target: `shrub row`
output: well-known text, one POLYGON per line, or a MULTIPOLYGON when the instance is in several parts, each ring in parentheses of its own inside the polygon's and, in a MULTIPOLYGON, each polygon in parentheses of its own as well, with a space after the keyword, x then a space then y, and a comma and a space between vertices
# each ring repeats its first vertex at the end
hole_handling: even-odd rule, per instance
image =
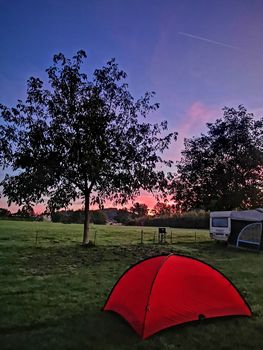
POLYGON ((197 214, 193 213, 186 213, 188 214, 178 216, 168 217, 158 217, 151 218, 147 217, 141 218, 135 220, 129 221, 128 225, 151 226, 162 227, 185 228, 208 229, 209 229, 209 213, 201 213, 197 214))

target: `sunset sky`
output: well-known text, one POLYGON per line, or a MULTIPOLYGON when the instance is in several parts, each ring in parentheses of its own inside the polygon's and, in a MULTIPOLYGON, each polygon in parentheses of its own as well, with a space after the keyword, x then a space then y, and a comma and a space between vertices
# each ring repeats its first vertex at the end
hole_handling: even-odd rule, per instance
MULTIPOLYGON (((121 68, 128 73, 129 88, 136 97, 140 97, 146 90, 154 90, 160 106, 160 110, 149 118, 153 122, 167 120, 169 129, 179 133, 178 141, 167 151, 167 158, 175 160, 179 158, 184 137, 198 136, 201 131, 205 131, 205 123, 214 120, 222 115, 221 110, 224 106, 237 107, 240 103, 257 116, 263 116, 263 0, 257 0, 83 0, 0 0, 0 102, 9 106, 15 105, 17 99, 25 99, 26 81, 31 75, 46 79, 45 69, 51 64, 53 54, 61 52, 70 57, 80 49, 87 51, 86 71, 91 74, 95 68, 100 67, 110 58, 115 57, 121 68)), ((154 201, 151 195, 143 195, 137 200, 152 206, 154 201)), ((0 207, 6 207, 6 200, 1 198, 0 207)), ((5 174, 0 169, 0 179, 5 174)))

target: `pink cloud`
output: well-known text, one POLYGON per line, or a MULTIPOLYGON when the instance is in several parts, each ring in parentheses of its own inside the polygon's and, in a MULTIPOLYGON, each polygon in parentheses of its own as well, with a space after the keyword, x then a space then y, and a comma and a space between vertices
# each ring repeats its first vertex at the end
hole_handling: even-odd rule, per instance
POLYGON ((4 198, 0 198, 0 208, 5 208, 11 211, 12 212, 16 212, 19 208, 19 206, 12 204, 10 207, 8 206, 6 198, 2 197, 4 198))
MULTIPOLYGON (((149 208, 153 208, 157 201, 155 197, 150 193, 148 193, 145 191, 143 191, 142 194, 135 199, 136 202, 142 203, 146 204, 149 208)), ((128 207, 132 206, 132 203, 130 202, 128 207)))
POLYGON ((263 107, 255 107, 257 108, 253 108, 250 110, 247 111, 250 112, 254 114, 255 118, 255 119, 259 119, 263 117, 263 107))
POLYGON ((177 127, 178 137, 176 144, 176 152, 173 156, 177 159, 181 158, 180 157, 180 153, 184 147, 184 139, 199 135, 206 130, 206 123, 215 121, 216 118, 220 116, 220 110, 217 108, 204 105, 202 102, 196 101, 186 110, 185 115, 181 122, 177 127))
MULTIPOLYGON (((173 160, 174 162, 180 159, 181 155, 181 152, 184 148, 184 139, 189 138, 195 136, 199 136, 201 133, 206 131, 206 123, 210 122, 214 122, 216 118, 220 117, 220 109, 213 107, 204 105, 202 102, 196 101, 184 112, 180 122, 176 124, 175 122, 172 130, 169 131, 174 131, 178 132, 178 137, 176 142, 170 146, 169 150, 165 151, 165 158, 173 160)), ((174 167, 170 170, 175 170, 174 167)))

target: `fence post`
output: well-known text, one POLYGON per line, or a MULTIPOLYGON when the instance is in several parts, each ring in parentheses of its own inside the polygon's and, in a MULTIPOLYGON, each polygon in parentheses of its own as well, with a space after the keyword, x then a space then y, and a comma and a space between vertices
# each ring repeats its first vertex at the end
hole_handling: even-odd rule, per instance
POLYGON ((94 236, 94 247, 96 244, 96 239, 97 231, 95 229, 94 236))
POLYGON ((171 229, 170 238, 170 244, 172 244, 172 237, 173 239, 172 234, 173 234, 171 229))
POLYGON ((195 233, 195 244, 197 241, 196 230, 195 233))
POLYGON ((156 231, 154 231, 153 238, 153 244, 155 244, 156 235, 156 231))
POLYGON ((38 231, 36 231, 35 244, 37 247, 38 239, 38 231))
POLYGON ((143 230, 141 230, 141 244, 143 244, 143 230))

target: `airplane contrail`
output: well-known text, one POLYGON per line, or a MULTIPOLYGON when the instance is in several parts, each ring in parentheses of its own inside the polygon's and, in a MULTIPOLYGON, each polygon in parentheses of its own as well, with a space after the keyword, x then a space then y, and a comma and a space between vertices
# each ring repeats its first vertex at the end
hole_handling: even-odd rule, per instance
POLYGON ((183 32, 178 32, 179 35, 181 35, 195 39, 200 40, 213 44, 221 46, 226 47, 237 50, 240 50, 240 48, 235 46, 220 42, 209 39, 195 35, 189 33, 183 32))

